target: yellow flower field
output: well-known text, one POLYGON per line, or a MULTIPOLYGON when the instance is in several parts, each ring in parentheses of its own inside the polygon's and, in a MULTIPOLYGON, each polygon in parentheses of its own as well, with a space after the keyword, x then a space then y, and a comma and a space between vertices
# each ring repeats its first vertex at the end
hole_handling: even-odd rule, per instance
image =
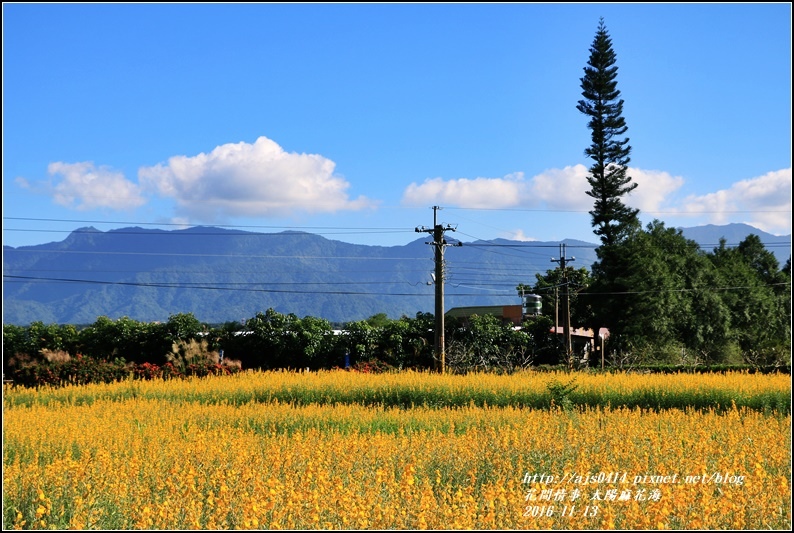
MULTIPOLYGON (((621 408, 538 409, 468 405, 457 407, 416 406, 407 408, 320 401, 303 405, 275 400, 239 402, 245 393, 291 387, 333 397, 331 382, 342 388, 415 386, 427 390, 465 388, 499 393, 528 386, 536 376, 365 375, 341 372, 294 374, 280 372, 197 379, 181 382, 131 382, 32 391, 4 388, 3 451, 3 527, 24 529, 564 529, 788 529, 791 524, 791 414, 735 408, 726 411, 677 409, 655 411, 621 408), (117 393, 135 386, 133 395, 117 393)), ((616 376, 611 386, 626 387, 649 379, 661 387, 721 387, 743 391, 764 388, 790 390, 789 378, 739 374, 731 376, 616 376)), ((576 376, 582 388, 601 386, 602 376, 576 376)))

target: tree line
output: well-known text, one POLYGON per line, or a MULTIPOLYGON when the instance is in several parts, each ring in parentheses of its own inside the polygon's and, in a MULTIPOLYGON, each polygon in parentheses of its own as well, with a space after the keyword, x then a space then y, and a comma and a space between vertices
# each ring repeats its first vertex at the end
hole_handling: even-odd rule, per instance
MULTIPOLYGON (((571 324, 593 329, 605 327, 610 331, 606 350, 610 361, 617 366, 664 364, 693 366, 720 364, 762 366, 786 366, 791 364, 791 259, 781 268, 773 253, 765 249, 758 236, 750 235, 735 247, 727 247, 724 239, 710 252, 703 251, 696 242, 685 238, 679 230, 667 227, 655 220, 642 230, 637 230, 613 247, 617 259, 610 266, 609 276, 602 269, 568 268, 566 273, 559 269, 536 275, 535 284, 517 286, 519 292, 533 292, 542 296, 544 312, 554 312, 563 293, 570 299, 571 324)), ((562 361, 568 356, 561 347, 558 352, 562 361)))
MULTIPOLYGON (((183 371, 190 365, 229 364, 246 369, 329 369, 334 367, 376 371, 391 369, 428 369, 434 367, 434 315, 420 312, 414 317, 389 318, 384 314, 375 315, 366 320, 351 322, 338 329, 325 319, 308 316, 301 318, 269 309, 243 321, 212 325, 200 322, 192 313, 174 314, 164 323, 141 322, 125 317, 114 320, 104 316, 83 327, 35 322, 27 326, 3 325, 3 362, 6 378, 20 377, 33 366, 50 367, 80 359, 85 362, 100 361, 120 367, 135 365, 171 366, 183 371)), ((542 360, 553 361, 555 346, 549 317, 536 317, 522 329, 517 329, 493 316, 474 316, 464 323, 454 317, 448 320, 445 327, 449 341, 449 371, 464 372, 475 370, 511 372, 542 360)))
MULTIPOLYGON (((582 98, 576 108, 587 117, 592 141, 583 154, 590 159, 587 194, 594 199, 591 224, 601 241, 592 270, 567 268, 536 275, 535 284, 517 286, 519 293, 529 290, 543 296, 544 315, 529 318, 518 330, 492 316, 471 317, 465 323, 451 318, 446 322, 447 365, 451 371, 490 370, 510 371, 537 363, 580 365, 583 359, 563 348, 556 334, 551 334, 553 312, 561 291, 570 302, 571 324, 596 331, 606 327, 610 333, 605 355, 609 365, 619 367, 654 364, 687 365, 716 364, 791 365, 791 257, 783 267, 754 234, 732 248, 723 239, 713 251, 704 253, 696 242, 684 238, 682 232, 656 220, 642 228, 638 211, 622 202, 637 186, 629 174, 630 148, 617 79, 616 54, 602 18, 599 24, 581 82, 582 98)), ((270 309, 247 320, 210 327, 189 314, 172 315, 166 323, 141 323, 125 317, 115 321, 103 316, 85 328, 34 323, 27 327, 3 325, 4 368, 14 370, 38 360, 82 356, 128 363, 173 364, 184 366, 193 360, 210 361, 237 360, 243 368, 328 368, 361 365, 365 368, 433 368, 435 318, 427 312, 394 320, 378 314, 367 320, 348 323, 339 332, 325 319, 282 314, 270 309)))

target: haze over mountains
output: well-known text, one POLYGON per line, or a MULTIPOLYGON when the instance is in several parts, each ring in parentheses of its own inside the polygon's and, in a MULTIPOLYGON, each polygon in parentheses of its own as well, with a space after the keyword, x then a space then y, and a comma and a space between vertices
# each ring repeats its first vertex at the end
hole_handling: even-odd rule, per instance
MULTIPOLYGON (((218 323, 248 319, 272 307, 281 313, 324 318, 332 322, 360 320, 382 312, 393 318, 434 311, 433 250, 426 235, 404 246, 371 246, 350 244, 303 232, 259 233, 204 227, 168 231, 133 227, 103 232, 90 227, 76 230, 62 241, 34 246, 3 247, 3 324, 27 325, 32 322, 87 324, 104 315, 114 319, 125 316, 141 321, 165 321, 171 314, 192 312, 202 322, 218 323)), ((544 273, 557 265, 549 260, 560 256, 560 242, 527 242, 498 239, 491 241, 476 241, 445 249, 446 283, 445 309, 471 305, 507 305, 521 303, 514 288, 520 283, 535 284, 535 273, 544 273)), ((749 234, 756 234, 782 264, 791 256, 790 236, 777 237, 740 223, 723 226, 703 226, 683 229, 684 234, 710 252, 723 236, 729 245, 736 245, 749 234)), ((589 268, 596 259, 596 238, 592 243, 565 239, 567 257, 576 256, 571 266, 589 268)), ((453 244, 454 233, 447 233, 447 240, 453 244)))

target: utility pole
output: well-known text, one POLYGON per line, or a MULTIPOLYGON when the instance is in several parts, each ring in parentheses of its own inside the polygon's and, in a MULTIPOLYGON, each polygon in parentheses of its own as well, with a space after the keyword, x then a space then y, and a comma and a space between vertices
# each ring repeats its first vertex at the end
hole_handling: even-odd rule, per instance
MULTIPOLYGON (((434 260, 435 264, 435 368, 443 374, 445 370, 445 338, 444 331, 445 327, 444 314, 444 269, 443 258, 444 248, 448 245, 444 237, 444 231, 457 231, 451 225, 443 226, 437 223, 437 212, 442 208, 433 205, 434 217, 434 228, 418 227, 414 231, 433 234, 433 242, 426 243, 435 246, 434 260)), ((462 242, 455 245, 462 246, 462 242)))
POLYGON ((558 327, 559 327, 559 286, 555 286, 555 335, 556 335, 558 327))
POLYGON ((566 244, 560 243, 560 259, 551 258, 551 262, 559 262, 562 275, 562 287, 564 291, 563 299, 564 309, 563 313, 564 327, 564 333, 566 356, 567 363, 570 371, 573 366, 573 354, 571 338, 570 311, 569 288, 566 267, 566 262, 575 260, 575 257, 565 258, 566 250, 566 244))

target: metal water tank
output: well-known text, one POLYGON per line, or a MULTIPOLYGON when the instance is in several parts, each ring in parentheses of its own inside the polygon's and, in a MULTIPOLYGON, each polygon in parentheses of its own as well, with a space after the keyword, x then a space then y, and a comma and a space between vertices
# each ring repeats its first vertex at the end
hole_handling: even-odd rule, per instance
POLYGON ((522 311, 523 315, 540 315, 542 306, 541 300, 541 296, 534 294, 525 294, 521 297, 523 298, 522 311))

